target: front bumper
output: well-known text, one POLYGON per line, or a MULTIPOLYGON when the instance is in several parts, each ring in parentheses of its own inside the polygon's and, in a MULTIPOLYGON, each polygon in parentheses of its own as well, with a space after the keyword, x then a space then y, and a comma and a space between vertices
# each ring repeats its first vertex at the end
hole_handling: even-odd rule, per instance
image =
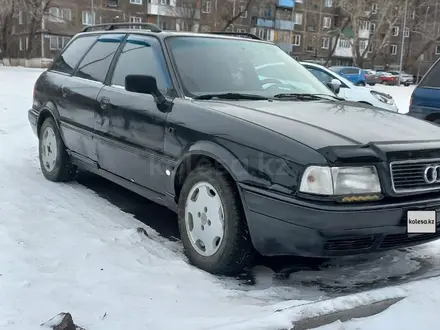
POLYGON ((35 135, 37 135, 37 123, 38 115, 35 111, 34 109, 30 109, 29 111, 28 109, 28 119, 32 129, 35 135))
POLYGON ((411 210, 435 210, 440 218, 440 199, 420 200, 382 205, 336 205, 330 206, 281 196, 259 189, 239 184, 252 241, 257 251, 263 255, 271 256, 282 255, 293 255, 309 257, 326 257, 362 254, 400 248, 428 242, 440 238, 440 223, 437 221, 437 233, 410 235, 406 234, 406 211, 411 210))

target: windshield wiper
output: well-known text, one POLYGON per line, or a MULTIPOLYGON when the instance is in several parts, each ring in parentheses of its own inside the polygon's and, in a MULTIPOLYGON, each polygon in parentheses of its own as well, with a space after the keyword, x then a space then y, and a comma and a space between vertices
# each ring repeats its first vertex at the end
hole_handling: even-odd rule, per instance
POLYGON ((300 100, 317 100, 321 99, 332 100, 336 100, 341 101, 345 99, 343 99, 332 95, 326 94, 321 94, 301 93, 279 93, 281 94, 276 94, 272 97, 277 99, 290 98, 294 98, 300 100))
POLYGON ((221 99, 236 100, 268 100, 268 97, 262 96, 257 94, 235 93, 216 93, 218 94, 212 93, 214 94, 206 94, 200 95, 193 97, 193 99, 204 100, 209 100, 215 98, 221 99))

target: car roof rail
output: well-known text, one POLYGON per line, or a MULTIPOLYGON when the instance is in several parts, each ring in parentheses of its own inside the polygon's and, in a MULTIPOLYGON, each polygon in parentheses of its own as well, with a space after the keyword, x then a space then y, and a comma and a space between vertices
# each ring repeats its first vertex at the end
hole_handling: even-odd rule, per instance
POLYGON ((254 34, 245 32, 234 32, 218 31, 214 31, 212 32, 207 32, 205 33, 211 34, 224 35, 235 36, 239 37, 248 38, 256 40, 262 40, 261 38, 254 34))
POLYGON ((102 30, 106 31, 120 29, 138 27, 149 30, 152 32, 162 32, 162 31, 156 24, 148 23, 143 23, 123 22, 119 22, 115 23, 108 23, 92 25, 86 27, 81 31, 84 32, 88 32, 96 30, 102 30))

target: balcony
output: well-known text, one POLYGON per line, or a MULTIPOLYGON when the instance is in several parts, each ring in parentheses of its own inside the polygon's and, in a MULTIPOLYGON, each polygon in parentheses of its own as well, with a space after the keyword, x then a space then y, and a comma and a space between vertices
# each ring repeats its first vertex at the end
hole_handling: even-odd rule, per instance
POLYGON ((266 27, 273 28, 275 25, 275 21, 273 20, 261 18, 257 18, 256 22, 256 26, 266 27))
POLYGON ((295 4, 295 0, 278 0, 277 5, 279 6, 277 7, 290 8, 294 8, 295 4))
POLYGON ((292 21, 286 20, 275 20, 275 28, 281 30, 286 30, 290 31, 294 30, 294 25, 296 24, 292 21))

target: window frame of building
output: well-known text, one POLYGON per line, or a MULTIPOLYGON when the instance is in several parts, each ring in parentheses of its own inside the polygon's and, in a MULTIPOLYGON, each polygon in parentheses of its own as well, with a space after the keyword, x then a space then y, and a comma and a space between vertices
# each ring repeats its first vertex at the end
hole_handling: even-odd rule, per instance
POLYGON ((130 0, 130 4, 137 5, 141 5, 143 4, 143 0, 130 0))
POLYGON ((392 44, 391 46, 390 44, 390 54, 393 55, 397 55, 397 52, 398 48, 396 44, 392 44))
POLYGON ((93 25, 96 21, 96 14, 95 10, 92 14, 92 12, 88 10, 84 10, 86 11, 82 11, 82 24, 85 25, 93 25), (91 19, 91 22, 89 23, 86 22, 88 17, 92 18, 91 19))
POLYGON ((325 29, 331 28, 331 24, 332 22, 331 17, 327 16, 324 16, 323 19, 323 28, 327 28, 325 29))
POLYGON ((324 6, 327 8, 331 8, 333 5, 333 1, 331 0, 325 0, 324 6))
POLYGON ((403 30, 404 37, 407 38, 410 36, 410 29, 407 27, 406 26, 403 30))
POLYGON ((321 44, 321 48, 324 49, 329 49, 330 45, 330 38, 328 37, 322 37, 321 44))
POLYGON ((392 27, 391 28, 391 36, 399 36, 399 34, 400 30, 398 26, 394 26, 392 27))
POLYGON ((302 25, 303 23, 303 13, 301 12, 295 12, 295 25, 302 25))
POLYGON ((376 28, 376 23, 372 22, 370 22, 370 32, 375 32, 376 28))
POLYGON ((378 5, 375 1, 373 4, 372 2, 371 8, 371 12, 373 13, 377 13, 378 9, 378 5))
POLYGON ((295 34, 293 35, 292 44, 294 46, 300 46, 301 44, 301 35, 299 34, 295 34))
POLYGON ((23 12, 21 9, 18 14, 18 23, 19 25, 23 25, 24 23, 24 17, 23 12))
POLYGON ((212 1, 210 0, 204 0, 202 4, 202 13, 208 14, 212 12, 212 1))
POLYGON ((440 55, 440 44, 437 44, 435 48, 435 55, 440 55))
POLYGON ((239 11, 243 14, 240 15, 240 18, 247 18, 247 13, 246 6, 244 5, 240 5, 239 7, 239 11))

